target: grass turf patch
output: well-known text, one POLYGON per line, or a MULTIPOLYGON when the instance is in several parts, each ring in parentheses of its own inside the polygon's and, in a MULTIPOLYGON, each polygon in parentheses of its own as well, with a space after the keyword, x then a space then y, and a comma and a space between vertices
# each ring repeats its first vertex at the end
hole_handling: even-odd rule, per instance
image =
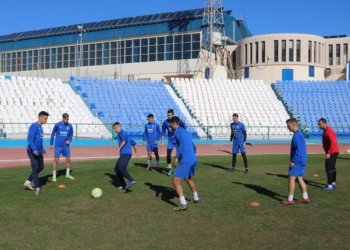
MULTIPOLYGON (((231 156, 210 156, 198 157, 199 161, 194 178, 202 204, 198 205, 191 203, 192 194, 184 181, 183 184, 185 195, 190 205, 188 210, 179 212, 170 211, 180 202, 171 183, 171 177, 166 176, 165 161, 162 171, 145 171, 146 160, 133 159, 130 163, 128 169, 137 182, 129 192, 115 189, 119 185, 113 171, 115 160, 106 160, 72 163, 72 174, 76 179, 71 181, 65 178, 64 164, 60 164, 56 183, 51 182, 51 165, 46 165, 40 176, 43 191, 39 197, 35 196, 33 191, 24 190, 23 183, 30 173, 31 167, 20 167, 0 169, 2 191, 0 195, 0 225, 2 233, 0 249, 16 249, 20 248, 43 249, 250 249, 254 248, 265 249, 301 249, 305 248, 312 249, 328 248, 349 249, 348 235, 350 226, 350 210, 348 188, 350 177, 350 156, 342 155, 338 158, 337 165, 338 186, 334 191, 326 192, 320 190, 326 184, 326 174, 324 168, 324 155, 309 155, 305 178, 311 203, 282 206, 279 201, 287 198, 287 175, 289 155, 257 155, 248 157, 250 173, 245 176, 242 161, 238 156, 235 173, 226 173, 231 163, 231 156), (96 187, 103 189, 103 196, 99 199, 91 199, 91 190, 96 187), (261 205, 257 207, 249 206, 254 200, 261 205), (67 188, 59 189, 59 184, 64 184, 67 188), (315 172, 320 177, 312 177, 315 172)), ((297 185, 295 196, 298 199, 302 197, 297 185)))

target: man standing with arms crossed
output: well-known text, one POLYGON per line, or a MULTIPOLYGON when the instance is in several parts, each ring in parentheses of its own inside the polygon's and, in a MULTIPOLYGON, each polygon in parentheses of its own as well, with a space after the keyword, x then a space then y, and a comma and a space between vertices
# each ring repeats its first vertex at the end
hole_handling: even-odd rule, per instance
POLYGON ((161 130, 159 124, 155 123, 153 114, 149 114, 148 117, 148 122, 145 126, 145 128, 143 136, 143 141, 147 143, 148 161, 148 165, 147 170, 151 170, 152 166, 152 154, 154 151, 154 153, 156 157, 156 169, 159 170, 159 159, 158 144, 159 140, 161 137, 161 130))
POLYGON ((176 191, 180 198, 180 205, 172 210, 175 211, 180 211, 188 209, 188 205, 184 196, 183 189, 181 183, 181 179, 185 180, 189 186, 193 194, 193 202, 196 204, 200 204, 200 199, 199 199, 195 184, 192 179, 193 178, 197 163, 196 148, 193 142, 189 133, 184 129, 179 126, 181 120, 175 116, 170 119, 171 128, 174 132, 174 135, 179 148, 175 157, 173 166, 177 168, 176 169, 173 180, 172 182, 174 186, 176 191))
POLYGON ((301 189, 303 198, 296 202, 303 203, 309 203, 310 201, 309 197, 308 197, 306 185, 303 178, 305 171, 307 160, 307 154, 306 143, 305 138, 303 134, 298 128, 298 123, 295 118, 291 118, 286 121, 289 131, 293 132, 293 136, 291 144, 290 158, 288 178, 288 190, 289 192, 288 199, 284 201, 281 201, 281 204, 290 205, 294 205, 294 200, 295 182, 297 178, 299 185, 301 189))
POLYGON ((32 171, 28 178, 24 184, 24 186, 30 190, 34 191, 34 189, 31 185, 31 181, 34 180, 35 186, 36 187, 35 191, 35 195, 40 195, 40 189, 39 174, 44 168, 44 161, 43 156, 46 152, 43 146, 43 141, 44 135, 42 127, 43 124, 46 124, 49 115, 46 111, 41 111, 38 116, 38 121, 30 126, 27 138, 28 144, 27 149, 27 153, 30 160, 32 171))
MULTIPOLYGON (((169 171, 167 175, 169 176, 172 174, 171 157, 172 150, 175 148, 178 149, 175 138, 174 137, 174 132, 171 127, 170 124, 170 119, 174 116, 174 112, 173 109, 169 109, 171 110, 168 110, 167 115, 168 119, 165 120, 162 125, 162 142, 164 142, 164 137, 167 129, 168 133, 168 137, 167 152, 167 165, 168 163, 167 169, 169 169, 169 171)), ((180 120, 179 126, 184 129, 186 130, 186 127, 184 123, 180 120)))
POLYGON ((318 125, 320 129, 323 129, 322 141, 324 150, 326 154, 325 166, 327 175, 327 186, 321 189, 324 191, 332 191, 336 186, 336 168, 335 166, 337 157, 339 154, 339 146, 337 140, 336 134, 333 129, 329 126, 328 127, 326 119, 322 118, 318 121, 318 125))
POLYGON ((55 139, 54 159, 53 166, 53 174, 52 181, 56 183, 56 173, 57 167, 61 153, 65 158, 66 156, 66 178, 68 179, 75 180, 73 179, 75 178, 70 175, 70 144, 72 140, 73 134, 73 128, 71 124, 69 122, 69 116, 66 112, 62 116, 62 121, 57 123, 54 127, 51 136, 50 143, 50 147, 52 150, 54 142, 54 137, 55 139))

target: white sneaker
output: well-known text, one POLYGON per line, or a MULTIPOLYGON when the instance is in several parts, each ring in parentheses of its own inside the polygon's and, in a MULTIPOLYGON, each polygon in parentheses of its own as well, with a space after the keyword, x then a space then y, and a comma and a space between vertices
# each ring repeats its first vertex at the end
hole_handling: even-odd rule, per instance
POLYGON ((36 190, 32 187, 31 183, 26 183, 25 181, 24 186, 25 187, 30 190, 32 191, 36 190))
POLYGON ((40 193, 40 188, 35 190, 35 195, 37 195, 37 197, 40 193))
POLYGON ((116 189, 120 190, 125 189, 125 186, 120 186, 116 189))

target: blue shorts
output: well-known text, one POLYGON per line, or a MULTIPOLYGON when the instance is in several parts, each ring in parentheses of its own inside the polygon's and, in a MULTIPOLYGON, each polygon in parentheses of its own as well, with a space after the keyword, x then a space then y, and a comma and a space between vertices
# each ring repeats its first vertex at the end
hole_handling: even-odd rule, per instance
POLYGON ((70 146, 69 146, 65 144, 63 146, 61 145, 59 146, 55 146, 54 151, 54 157, 60 157, 61 153, 62 155, 62 156, 66 157, 70 157, 70 146))
POLYGON ((151 143, 147 143, 147 152, 158 152, 158 144, 151 143))
POLYGON ((304 165, 296 165, 293 167, 289 167, 288 176, 299 177, 304 176, 306 166, 304 165))
POLYGON ((195 168, 196 170, 197 161, 188 162, 184 162, 180 161, 178 165, 174 174, 174 177, 183 178, 181 179, 186 179, 194 176, 195 168))
POLYGON ((232 153, 234 154, 238 154, 239 150, 241 153, 245 153, 246 151, 246 147, 243 147, 243 143, 237 144, 234 143, 232 146, 232 153))
POLYGON ((172 150, 174 149, 174 146, 177 150, 178 148, 177 143, 171 140, 168 140, 167 149, 172 150))

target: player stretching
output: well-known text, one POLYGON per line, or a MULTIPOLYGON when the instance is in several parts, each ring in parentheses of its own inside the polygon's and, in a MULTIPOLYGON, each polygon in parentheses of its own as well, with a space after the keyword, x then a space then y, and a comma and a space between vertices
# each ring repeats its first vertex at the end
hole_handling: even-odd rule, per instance
POLYGON ((180 199, 180 205, 172 210, 175 211, 179 211, 187 209, 188 205, 184 196, 183 189, 181 183, 181 179, 185 180, 189 186, 193 194, 194 200, 192 201, 196 204, 200 204, 200 202, 196 188, 194 183, 192 179, 193 178, 197 163, 196 151, 196 147, 192 141, 190 134, 184 129, 179 126, 181 120, 175 116, 170 119, 171 128, 174 132, 175 140, 179 147, 173 163, 176 168, 172 182, 180 199))
POLYGON ((133 147, 135 151, 136 157, 141 158, 137 151, 136 144, 136 142, 130 138, 129 137, 127 133, 123 130, 119 122, 117 122, 113 124, 114 131, 118 134, 117 139, 119 144, 119 148, 117 149, 117 153, 119 153, 120 157, 117 162, 114 169, 119 180, 121 184, 121 186, 117 188, 120 189, 124 189, 126 190, 136 183, 136 182, 130 175, 127 170, 128 163, 132 156, 132 152, 131 147, 133 147), (128 179, 129 183, 126 185, 124 178, 128 179))
MULTIPOLYGON (((175 145, 175 148, 178 149, 175 138, 174 137, 174 132, 171 127, 170 124, 170 119, 174 116, 174 112, 173 109, 169 109, 171 110, 168 110, 167 115, 168 119, 165 120, 162 125, 162 142, 164 142, 164 137, 167 129, 168 133, 168 137, 167 152, 167 165, 168 163, 167 169, 169 169, 168 175, 169 177, 172 173, 171 158, 172 149, 173 150, 175 145)), ((179 126, 184 129, 186 130, 186 127, 184 123, 180 120, 179 126)))
POLYGON ((231 130, 230 142, 229 145, 231 146, 233 139, 232 152, 232 168, 227 171, 230 172, 235 172, 236 160, 238 152, 240 151, 243 158, 244 163, 245 167, 245 174, 248 174, 248 164, 246 156, 246 142, 247 136, 246 129, 243 123, 239 122, 238 119, 238 114, 234 113, 233 116, 233 122, 230 126, 231 130))
POLYGON ((148 121, 149 123, 145 125, 145 128, 143 136, 143 141, 145 142, 146 140, 147 144, 148 160, 148 165, 147 170, 151 170, 152 166, 152 153, 153 151, 156 157, 156 169, 159 170, 159 159, 158 146, 158 142, 161 137, 161 130, 159 124, 155 123, 154 120, 153 114, 149 114, 148 117, 148 121))
POLYGON ((294 205, 294 200, 295 182, 297 178, 301 190, 303 198, 296 202, 303 203, 309 203, 310 201, 309 197, 308 197, 306 185, 303 179, 304 174, 306 166, 307 158, 307 151, 305 139, 303 134, 298 128, 298 123, 295 118, 291 118, 286 121, 289 131, 293 132, 293 136, 291 144, 290 157, 289 169, 288 178, 288 190, 289 192, 288 199, 284 201, 281 201, 281 204, 290 205, 294 205))
POLYGON ((54 127, 52 131, 50 142, 50 147, 52 150, 54 142, 54 137, 55 139, 54 157, 53 168, 53 174, 52 181, 56 183, 56 173, 57 167, 61 153, 66 159, 66 178, 73 180, 75 179, 70 174, 70 144, 72 140, 73 134, 73 128, 71 124, 69 122, 69 116, 66 112, 62 116, 62 121, 57 123, 54 127))
POLYGON ((38 116, 38 121, 30 126, 27 138, 28 144, 27 149, 27 153, 30 160, 32 171, 27 180, 25 181, 24 186, 30 190, 34 190, 30 182, 34 180, 36 190, 35 188, 35 195, 40 195, 40 189, 39 174, 44 168, 44 160, 43 156, 46 152, 43 146, 43 139, 44 135, 42 125, 46 123, 49 115, 46 111, 41 111, 38 116))

